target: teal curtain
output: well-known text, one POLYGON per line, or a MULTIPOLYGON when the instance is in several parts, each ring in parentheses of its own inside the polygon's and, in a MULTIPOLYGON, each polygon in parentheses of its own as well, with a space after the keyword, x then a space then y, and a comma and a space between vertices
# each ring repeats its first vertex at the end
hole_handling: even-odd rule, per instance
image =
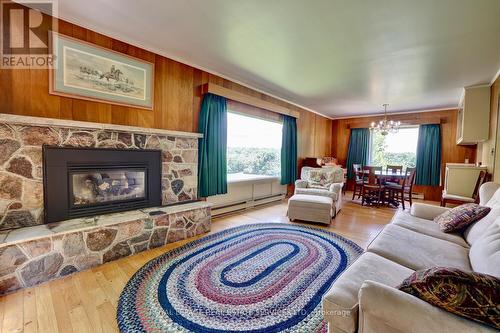
POLYGON ((207 197, 213 195, 227 193, 227 103, 225 98, 212 94, 205 94, 202 103, 199 120, 199 132, 203 134, 203 138, 199 140, 198 190, 198 197, 207 197))
POLYGON ((288 184, 293 184, 297 178, 297 131, 296 118, 290 116, 284 115, 283 118, 282 141, 281 152, 281 184, 285 185, 288 184))
POLYGON ((429 125, 419 125, 419 132, 417 148, 416 165, 416 184, 421 185, 440 186, 441 170, 441 129, 439 124, 431 124, 429 125))
POLYGON ((348 179, 353 179, 354 177, 352 168, 353 164, 357 164, 366 165, 368 161, 369 157, 370 131, 368 128, 354 128, 356 129, 351 129, 346 167, 348 172, 348 179))

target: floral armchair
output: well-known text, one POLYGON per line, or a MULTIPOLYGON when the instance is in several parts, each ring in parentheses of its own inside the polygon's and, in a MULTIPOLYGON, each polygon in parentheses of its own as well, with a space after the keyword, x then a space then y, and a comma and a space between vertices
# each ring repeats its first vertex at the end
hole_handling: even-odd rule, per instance
POLYGON ((295 182, 295 194, 301 194, 331 197, 337 213, 342 207, 342 188, 344 184, 344 172, 342 168, 338 167, 327 167, 321 168, 303 167, 301 171, 301 178, 295 182))

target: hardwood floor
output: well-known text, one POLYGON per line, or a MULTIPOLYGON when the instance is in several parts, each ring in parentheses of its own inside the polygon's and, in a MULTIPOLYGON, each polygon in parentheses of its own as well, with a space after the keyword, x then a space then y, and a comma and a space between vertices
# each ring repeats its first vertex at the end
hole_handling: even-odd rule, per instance
MULTIPOLYGON (((102 265, 98 267, 30 288, 18 291, 0 298, 0 324, 1 332, 50 332, 68 333, 97 332, 118 332, 115 316, 118 298, 122 289, 130 277, 148 261, 171 249, 176 248, 196 238, 191 238, 187 240, 181 241, 102 265)), ((345 194, 346 201, 342 210, 330 226, 315 225, 318 227, 328 229, 354 241, 365 248, 369 243, 391 219, 397 209, 363 207, 358 203, 349 201, 350 193, 345 194)), ((286 203, 284 202, 213 219, 211 234, 235 226, 253 223, 273 222, 290 223, 286 216, 286 203)))

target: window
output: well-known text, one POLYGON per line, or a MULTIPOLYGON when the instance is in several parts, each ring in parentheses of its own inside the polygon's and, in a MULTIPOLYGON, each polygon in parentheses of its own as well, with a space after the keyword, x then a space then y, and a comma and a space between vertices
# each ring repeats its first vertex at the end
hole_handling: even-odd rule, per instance
POLYGON ((281 167, 280 162, 280 158, 282 134, 282 124, 277 122, 251 117, 232 112, 228 112, 227 145, 227 165, 228 181, 251 179, 257 176, 280 176, 281 167))
POLYGON ((399 133, 389 134, 385 136, 377 132, 373 131, 371 135, 370 162, 371 165, 384 167, 388 165, 402 165, 403 168, 416 166, 416 151, 418 139, 418 127, 404 127, 399 129, 399 133))

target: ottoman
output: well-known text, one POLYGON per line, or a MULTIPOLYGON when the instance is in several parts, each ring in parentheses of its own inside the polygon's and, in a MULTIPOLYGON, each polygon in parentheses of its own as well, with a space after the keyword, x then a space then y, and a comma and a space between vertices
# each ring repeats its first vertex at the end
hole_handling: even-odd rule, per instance
POLYGON ((333 216, 334 218, 333 200, 329 197, 316 195, 294 194, 288 201, 288 216, 291 221, 297 220, 301 220, 321 223, 330 224, 333 216))

